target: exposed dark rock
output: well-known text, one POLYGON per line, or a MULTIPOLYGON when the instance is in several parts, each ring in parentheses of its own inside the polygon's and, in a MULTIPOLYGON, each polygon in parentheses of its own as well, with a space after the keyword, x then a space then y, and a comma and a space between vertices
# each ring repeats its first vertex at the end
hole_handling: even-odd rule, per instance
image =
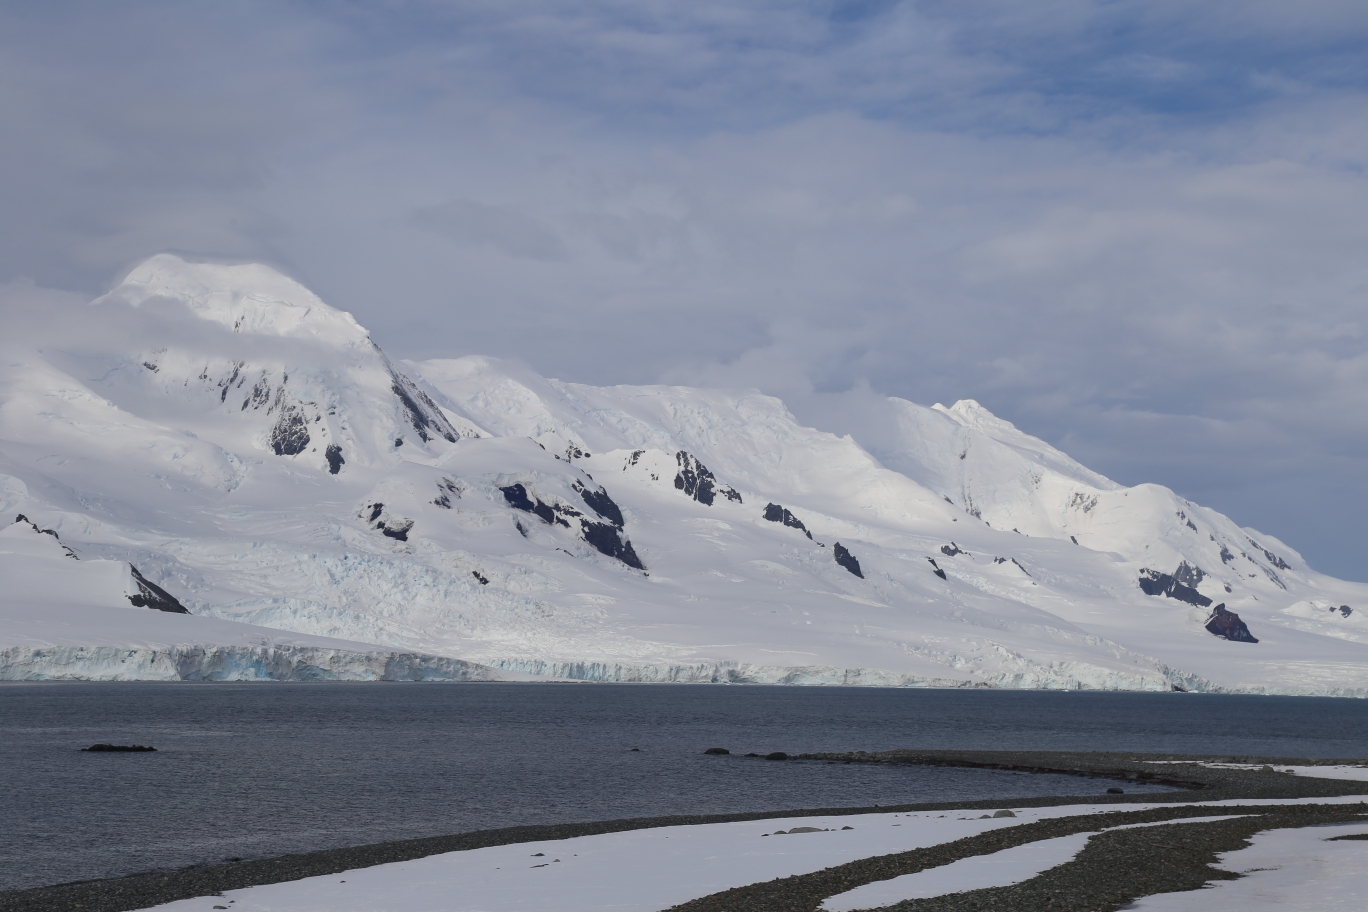
POLYGON ((1029 577, 1031 575, 1021 563, 1012 557, 1011 562, 1020 570, 1029 577))
POLYGON ((1229 550, 1227 546, 1223 544, 1220 551, 1220 556, 1223 563, 1227 564, 1235 560, 1234 555, 1229 550))
POLYGON ((1118 787, 1110 787, 1106 790, 1108 794, 1124 794, 1124 790, 1118 787))
MULTIPOLYGON (((549 503, 544 503, 542 499, 529 496, 526 488, 519 484, 511 484, 504 488, 499 488, 503 493, 503 499, 508 500, 509 506, 516 510, 522 510, 526 513, 534 514, 549 526, 559 523, 567 529, 571 527, 564 517, 558 517, 557 512, 549 503)), ((581 515, 575 511, 562 509, 567 515, 581 515)))
POLYGON ((1194 588, 1202 582, 1206 575, 1202 569, 1182 561, 1172 577, 1179 583, 1194 588))
POLYGON ((23 513, 16 516, 15 522, 27 523, 36 533, 49 535, 56 539, 68 558, 79 560, 80 559, 76 552, 64 543, 61 542, 60 537, 56 531, 52 529, 44 529, 37 526, 37 524, 30 520, 23 513))
POLYGON ((276 424, 271 433, 270 440, 271 447, 276 455, 293 456, 303 452, 310 442, 306 418, 302 407, 295 402, 283 402, 276 424))
POLYGON ((1353 609, 1347 605, 1341 605, 1338 610, 1341 614, 1341 616, 1347 618, 1353 613, 1353 609))
POLYGON ((703 754, 712 755, 729 755, 730 753, 729 749, 718 747, 712 747, 705 750, 703 754))
POLYGON ((399 437, 396 437, 394 441, 393 446, 396 448, 402 447, 404 443, 403 436, 399 437))
POLYGON ((778 760, 780 761, 788 759, 788 755, 784 752, 780 751, 776 751, 765 755, 765 759, 770 760, 778 760))
POLYGON ((449 477, 444 477, 437 485, 439 492, 438 497, 432 502, 436 505, 445 509, 452 509, 451 501, 452 497, 459 498, 463 489, 457 481, 449 477))
POLYGON ((1166 574, 1143 568, 1139 581, 1140 588, 1149 596, 1166 596, 1199 607, 1209 607, 1212 603, 1211 599, 1199 593, 1196 589, 1178 582, 1174 575, 1166 574))
POLYGON ((1075 545, 1079 544, 1076 537, 1072 535, 1071 534, 1070 539, 1075 545))
POLYGON ((772 522, 780 522, 785 526, 799 530, 811 540, 813 536, 803 523, 786 508, 776 504, 768 503, 764 511, 763 518, 772 522))
POLYGON ((384 509, 384 503, 376 502, 363 508, 361 515, 364 520, 386 536, 401 541, 407 541, 408 534, 415 525, 415 521, 407 518, 383 517, 384 509))
POLYGON ((1228 611, 1223 603, 1216 606, 1204 626, 1208 631, 1217 636, 1231 641, 1253 643, 1259 642, 1250 632, 1245 624, 1236 613, 1228 611))
POLYGON ((477 571, 472 570, 472 574, 481 585, 488 585, 489 581, 487 578, 477 571))
POLYGON ((688 452, 681 450, 676 455, 679 470, 674 481, 674 486, 696 501, 705 505, 713 505, 717 493, 737 503, 743 502, 740 494, 730 487, 719 483, 711 471, 688 452))
POLYGON ((382 520, 376 524, 376 528, 381 531, 383 535, 402 541, 408 541, 408 534, 416 523, 411 519, 392 520, 382 520))
POLYGON ((459 435, 434 402, 406 376, 391 368, 392 390, 402 405, 414 430, 424 442, 431 441, 433 434, 454 443, 459 435))
POLYGON ((836 542, 833 547, 833 554, 836 562, 851 573, 860 578, 864 578, 858 560, 841 543, 836 542))
POLYGON ((80 750, 84 752, 156 752, 156 748, 151 746, 137 745, 117 745, 105 743, 99 743, 80 750))
POLYGON ((940 550, 946 557, 952 557, 961 554, 966 554, 968 553, 959 548, 956 543, 952 542, 950 544, 941 546, 940 550))
MULTIPOLYGON (((558 524, 571 529, 569 518, 578 518, 583 539, 601 553, 619 560, 635 569, 646 570, 635 552, 630 542, 620 536, 620 527, 613 524, 595 522, 586 518, 579 512, 563 505, 551 505, 531 496, 523 484, 517 483, 500 489, 509 505, 517 509, 534 514, 549 524, 558 524)), ((526 531, 519 525, 519 529, 526 536, 526 531)))
POLYGON ((135 566, 130 564, 131 575, 138 588, 138 592, 127 597, 134 607, 144 607, 171 613, 186 614, 190 613, 184 606, 167 591, 146 579, 135 566))
POLYGON ((624 527, 624 518, 618 505, 613 501, 604 488, 600 486, 598 491, 594 491, 576 480, 574 487, 586 504, 591 509, 601 517, 607 520, 620 529, 624 527))
POLYGON ((1187 516, 1184 511, 1177 511, 1176 516, 1183 521, 1186 526, 1193 531, 1198 531, 1195 525, 1187 516))
POLYGON ((601 553, 619 560, 630 567, 642 570, 646 569, 635 552, 630 542, 621 538, 617 527, 606 523, 599 523, 586 519, 581 519, 581 526, 585 541, 601 553))
POLYGON ((267 377, 263 374, 254 386, 251 392, 244 399, 240 411, 244 411, 250 404, 255 410, 270 403, 271 391, 267 377))
POLYGON ((338 474, 345 461, 341 446, 336 444, 331 444, 326 447, 325 454, 325 458, 328 464, 330 474, 338 474))
POLYGON ((1263 554, 1274 567, 1281 570, 1289 570, 1293 568, 1281 558, 1251 539, 1248 539, 1251 545, 1263 554))
POLYGON ((943 569, 939 568, 934 559, 930 557, 927 557, 928 562, 930 562, 933 568, 935 574, 943 580, 947 579, 946 575, 943 569))

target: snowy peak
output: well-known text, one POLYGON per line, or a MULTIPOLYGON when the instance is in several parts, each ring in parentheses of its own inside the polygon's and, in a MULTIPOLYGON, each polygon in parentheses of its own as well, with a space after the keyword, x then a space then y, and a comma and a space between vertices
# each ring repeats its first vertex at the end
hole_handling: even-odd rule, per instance
POLYGON ((258 264, 225 265, 187 262, 168 253, 154 256, 133 269, 118 287, 93 303, 102 304, 121 302, 137 307, 157 298, 179 300, 195 315, 227 327, 238 333, 310 339, 336 346, 360 346, 369 342, 368 333, 348 313, 331 308, 304 286, 269 267, 258 264))

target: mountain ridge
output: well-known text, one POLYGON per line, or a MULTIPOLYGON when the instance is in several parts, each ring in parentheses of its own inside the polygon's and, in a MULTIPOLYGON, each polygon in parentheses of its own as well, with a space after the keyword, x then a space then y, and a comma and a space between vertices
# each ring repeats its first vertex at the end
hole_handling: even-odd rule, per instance
MULTIPOLYGON (((658 386, 597 387, 543 378, 530 369, 483 356, 392 362, 355 320, 268 267, 195 264, 160 254, 82 313, 88 326, 31 328, 0 344, 0 510, 33 518, 93 559, 129 561, 202 620, 235 626, 173 642, 199 649, 229 630, 272 643, 303 635, 345 641, 351 648, 471 663, 472 672, 624 680, 693 680, 1368 694, 1368 586, 1316 574, 1292 548, 1157 485, 1119 486, 969 400, 928 407, 889 397, 864 417, 879 433, 839 435, 804 426, 780 400, 757 391, 658 386)), ((41 581, 0 600, 0 650, 40 614, 74 609, 43 597, 41 581)), ((90 595, 109 615, 79 614, 95 648, 119 646, 119 606, 90 595)), ((27 659, 25 675, 47 674, 27 659)))

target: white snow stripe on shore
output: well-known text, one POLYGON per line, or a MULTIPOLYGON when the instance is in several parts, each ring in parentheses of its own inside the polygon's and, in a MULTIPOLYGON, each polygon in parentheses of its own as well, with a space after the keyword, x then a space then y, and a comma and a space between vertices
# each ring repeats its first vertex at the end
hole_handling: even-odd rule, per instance
POLYGON ((1217 866, 1243 875, 1240 880, 1218 882, 1196 892, 1160 894, 1139 900, 1128 908, 1138 912, 1285 912, 1355 912, 1368 907, 1368 840, 1334 840, 1335 835, 1368 834, 1368 824, 1350 824, 1273 830, 1256 835, 1248 848, 1223 854, 1217 866))
POLYGON ((1177 823, 1210 822, 1237 818, 1247 815, 1223 815, 1219 816, 1125 825, 1094 832, 1073 834, 1020 845, 994 853, 966 858, 941 866, 865 885, 827 899, 820 908, 829 912, 851 912, 858 909, 874 909, 906 900, 981 889, 1010 886, 1025 881, 1073 859, 1098 832, 1166 825, 1177 823))

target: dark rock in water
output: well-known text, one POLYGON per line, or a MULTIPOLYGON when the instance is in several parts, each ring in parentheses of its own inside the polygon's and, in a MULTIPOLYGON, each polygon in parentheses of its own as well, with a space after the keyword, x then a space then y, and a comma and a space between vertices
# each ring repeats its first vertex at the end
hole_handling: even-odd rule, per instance
POLYGON ((151 746, 135 745, 118 745, 103 743, 80 749, 84 752, 156 752, 156 748, 151 746))
POLYGON ((934 559, 930 557, 926 557, 932 566, 935 574, 943 580, 947 579, 946 575, 943 569, 939 568, 934 559))
POLYGON ((836 562, 851 573, 862 579, 864 578, 858 561, 841 543, 835 542, 833 549, 833 554, 836 562))
POLYGON ((786 508, 776 504, 768 503, 764 511, 763 518, 772 522, 779 522, 787 527, 794 528, 802 532, 812 541, 812 535, 803 523, 786 508))
POLYGON ((952 557, 961 554, 968 554, 958 547, 956 543, 952 542, 950 544, 941 546, 940 550, 946 557, 952 557))
POLYGON ((130 564, 130 568, 133 579, 138 588, 138 593, 128 596, 129 601, 136 607, 145 607, 170 613, 187 614, 191 613, 167 591, 146 579, 135 566, 130 564))
POLYGON ((788 755, 784 752, 780 751, 776 751, 765 755, 765 759, 780 761, 788 759, 788 755))
POLYGON ((1236 613, 1228 611, 1223 603, 1216 606, 1205 624, 1205 628, 1214 635, 1231 641, 1253 643, 1259 642, 1250 632, 1245 624, 1236 613))
POLYGON ((729 486, 720 484, 711 471, 688 452, 682 450, 677 452, 676 457, 679 469, 674 482, 674 486, 699 503, 711 506, 714 502, 716 494, 720 494, 728 499, 738 503, 742 502, 741 495, 729 486))
POLYGON ((1124 794, 1124 790, 1118 787, 1110 787, 1106 790, 1108 794, 1124 794))
POLYGON ((581 519, 581 527, 585 541, 601 553, 619 560, 625 564, 636 569, 645 570, 644 566, 635 552, 630 542, 622 539, 617 528, 607 523, 598 523, 585 519, 581 519))
POLYGON ((574 487, 586 504, 591 509, 601 517, 606 519, 619 529, 624 528, 624 518, 618 505, 613 501, 604 488, 601 487, 595 492, 576 480, 574 487))
POLYGON ((477 571, 472 570, 472 574, 477 580, 481 585, 488 585, 488 579, 477 571))
POLYGON ((1201 594, 1195 589, 1178 581, 1175 576, 1147 569, 1142 569, 1138 585, 1149 596, 1166 596, 1199 607, 1209 607, 1213 600, 1201 594))
POLYGON ((719 747, 713 747, 705 750, 704 753, 708 755, 729 755, 730 751, 728 749, 719 747))
POLYGON ((329 467, 329 473, 335 475, 339 473, 341 468, 345 463, 343 456, 342 448, 336 444, 331 444, 326 447, 325 454, 325 458, 329 467))

